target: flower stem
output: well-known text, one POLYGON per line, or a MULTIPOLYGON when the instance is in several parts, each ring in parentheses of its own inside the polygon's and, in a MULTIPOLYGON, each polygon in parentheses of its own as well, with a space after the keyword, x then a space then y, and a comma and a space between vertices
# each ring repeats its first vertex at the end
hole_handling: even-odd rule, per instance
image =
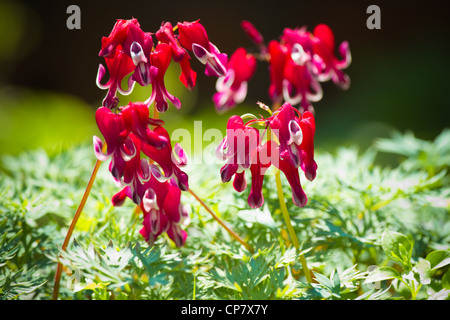
MULTIPOLYGON (((288 231, 289 235, 294 246, 298 251, 300 247, 300 244, 292 225, 287 208, 285 201, 281 182, 280 171, 278 170, 275 175, 277 190, 279 200, 281 209, 288 231)), ((300 259, 304 273, 308 283, 311 283, 312 281, 310 270, 308 269, 306 260, 303 254, 300 255, 300 259)))
MULTIPOLYGON (((101 161, 97 160, 94 166, 94 168, 87 186, 82 199, 74 216, 70 225, 63 244, 62 247, 62 251, 65 251, 67 247, 75 227, 78 220, 84 207, 91 190, 100 165, 101 161)), ((63 267, 61 262, 58 262, 55 278, 55 281, 53 293, 53 300, 57 300, 59 292, 60 285, 60 281, 63 267)), ((104 144, 103 149, 105 150, 107 144, 104 144)))
POLYGON ((203 200, 202 200, 190 189, 188 189, 188 191, 211 215, 232 237, 243 245, 249 252, 254 253, 254 249, 247 243, 237 234, 226 225, 203 200))

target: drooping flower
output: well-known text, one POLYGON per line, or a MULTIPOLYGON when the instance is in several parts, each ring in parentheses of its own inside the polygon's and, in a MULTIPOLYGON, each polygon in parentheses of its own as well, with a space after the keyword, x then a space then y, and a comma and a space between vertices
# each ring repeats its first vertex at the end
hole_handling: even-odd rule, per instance
POLYGON ((100 107, 96 112, 96 119, 98 127, 104 137, 107 146, 106 153, 102 152, 103 143, 101 139, 95 136, 94 137, 94 149, 96 156, 100 161, 104 161, 111 157, 110 170, 113 176, 116 180, 120 180, 123 175, 125 164, 125 162, 131 159, 135 155, 136 151, 134 144, 128 136, 129 132, 127 129, 121 113, 117 114, 113 113, 108 107, 100 107))
POLYGON ((149 85, 150 81, 149 69, 150 67, 149 55, 153 46, 153 41, 151 33, 146 33, 141 30, 140 25, 135 18, 128 20, 118 20, 114 26, 109 36, 102 38, 102 48, 99 53, 99 55, 106 58, 113 54, 119 50, 132 59, 135 66, 135 71, 133 74, 132 79, 143 86, 149 85))
POLYGON ((217 93, 214 94, 213 99, 217 112, 223 112, 242 102, 245 98, 247 93, 247 83, 251 78, 255 72, 256 68, 256 58, 253 56, 248 54, 244 48, 238 48, 231 57, 228 63, 228 69, 226 75, 218 78, 216 85, 217 93))
POLYGON ((318 80, 314 75, 311 63, 299 64, 291 58, 288 58, 284 69, 283 90, 283 99, 293 105, 300 104, 302 111, 313 111, 311 102, 315 102, 320 101, 323 95, 321 86, 318 80))
POLYGON ((326 81, 330 79, 338 86, 345 90, 350 86, 350 78, 342 70, 347 68, 351 62, 351 55, 348 42, 344 40, 339 46, 339 54, 343 57, 341 61, 336 57, 334 52, 335 48, 335 39, 332 30, 326 24, 321 24, 316 26, 314 30, 313 49, 315 61, 315 64, 319 72, 319 81, 326 81))
POLYGON ((180 80, 190 91, 194 88, 196 81, 197 73, 191 68, 190 61, 190 57, 186 49, 181 46, 178 41, 177 37, 174 32, 174 28, 170 22, 166 22, 161 25, 160 29, 156 32, 155 36, 160 42, 168 44, 172 51, 172 56, 174 61, 180 63, 181 71, 180 80))
MULTIPOLYGON (((248 203, 251 208, 258 208, 262 206, 264 202, 262 191, 263 182, 265 173, 271 165, 277 151, 276 146, 272 141, 263 141, 262 137, 257 129, 251 126, 252 121, 244 122, 243 118, 235 115, 228 120, 227 127, 227 134, 216 150, 216 154, 219 159, 226 160, 226 164, 220 170, 222 182, 229 182, 234 176, 233 183, 234 189, 239 192, 243 192, 247 186, 245 171, 249 169, 251 174, 251 188, 248 199, 248 203)), ((260 121, 265 122, 262 118, 260 121)))
POLYGON ((300 168, 304 171, 306 178, 311 181, 315 179, 316 175, 317 165, 314 159, 314 145, 315 123, 312 113, 306 111, 301 115, 298 110, 288 103, 284 103, 268 120, 272 131, 276 137, 279 143, 279 157, 278 166, 275 164, 285 175, 291 187, 294 204, 301 207, 306 204, 307 198, 301 186, 298 170, 300 168))
POLYGON ((151 80, 153 87, 151 97, 145 102, 149 105, 154 102, 156 109, 160 112, 166 112, 169 106, 168 100, 179 110, 181 106, 181 103, 179 99, 168 92, 165 86, 164 76, 171 61, 172 55, 172 51, 169 45, 163 43, 159 43, 151 54, 150 58, 152 66, 156 69, 151 74, 152 80, 151 80))
MULTIPOLYGON (((118 46, 123 44, 128 36, 129 28, 141 28, 137 20, 138 19, 123 20, 125 19, 118 19, 113 27, 113 28, 108 37, 102 37, 102 47, 98 55, 102 57, 107 57, 111 54, 114 54, 118 46)), ((124 50, 130 50, 128 48, 124 50)))
MULTIPOLYGON (((128 83, 128 89, 123 89, 121 85, 124 78, 131 73, 132 73, 135 68, 132 59, 121 51, 121 46, 119 43, 116 50, 107 57, 105 57, 105 62, 109 72, 110 77, 106 84, 102 84, 101 82, 106 72, 105 68, 101 63, 99 66, 96 81, 97 86, 101 89, 109 91, 103 100, 102 105, 111 109, 117 106, 118 102, 118 98, 116 96, 117 91, 124 95, 128 95, 133 91, 134 83, 130 76, 128 83)), ((102 47, 106 45, 105 39, 102 46, 102 47)))
POLYGON ((155 35, 156 37, 160 42, 168 44, 171 49, 172 49, 173 57, 174 61, 179 62, 182 60, 187 53, 185 49, 179 45, 179 44, 174 33, 172 25, 170 22, 164 22, 156 33, 155 35))
POLYGON ((274 104, 280 103, 283 99, 283 90, 284 70, 288 57, 288 51, 287 47, 280 45, 280 43, 274 40, 269 42, 268 51, 270 56, 269 65, 269 74, 270 78, 269 93, 270 98, 274 104))
POLYGON ((218 49, 209 39, 205 29, 198 21, 178 23, 178 29, 179 35, 178 39, 180 44, 186 49, 193 52, 197 59, 202 63, 206 65, 205 74, 209 76, 223 76, 226 74, 228 57, 225 53, 221 53, 218 49))
MULTIPOLYGON (((186 165, 186 159, 185 154, 180 145, 176 145, 173 149, 169 142, 164 148, 159 149, 152 145, 144 142, 141 145, 142 152, 159 165, 162 170, 157 175, 162 179, 173 179, 182 191, 187 191, 189 187, 188 182, 188 175, 180 169, 186 165)), ((170 141, 168 132, 162 127, 156 127, 154 130, 159 136, 164 137, 170 141)))
POLYGON ((189 223, 189 215, 184 205, 180 202, 181 198, 181 192, 177 185, 171 180, 160 182, 152 176, 145 184, 146 191, 143 199, 141 203, 141 207, 144 214, 143 226, 140 232, 147 242, 152 244, 161 233, 166 232, 170 239, 179 247, 183 246, 187 237, 187 232, 180 227, 189 223))
POLYGON ((249 169, 251 164, 251 160, 258 145, 259 133, 257 129, 246 125, 240 116, 235 115, 235 116, 230 117, 227 123, 227 134, 218 147, 215 154, 222 160, 227 160, 227 163, 220 169, 222 182, 226 182, 230 181, 234 174, 243 172, 245 169, 249 169))
POLYGON ((300 115, 298 110, 288 103, 284 103, 268 120, 271 128, 279 141, 280 149, 280 158, 287 161, 296 168, 301 167, 305 174, 308 180, 313 180, 316 175, 317 165, 314 160, 314 146, 315 122, 313 114, 307 111, 300 115))

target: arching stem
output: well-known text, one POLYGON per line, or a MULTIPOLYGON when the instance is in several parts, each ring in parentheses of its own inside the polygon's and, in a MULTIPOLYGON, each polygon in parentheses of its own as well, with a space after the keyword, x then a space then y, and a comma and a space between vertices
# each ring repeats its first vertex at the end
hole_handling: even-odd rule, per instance
MULTIPOLYGON (((81 201, 74 216, 70 225, 64 241, 62 247, 62 251, 66 250, 69 242, 78 220, 84 207, 91 190, 101 163, 102 161, 96 160, 93 171, 81 201)), ((53 293, 53 300, 57 300, 59 293, 60 283, 62 272, 63 266, 61 262, 58 262, 55 278, 55 281, 53 293)), ((103 147, 103 151, 106 151, 106 142, 103 147)))
POLYGON ((226 225, 214 212, 211 208, 190 189, 188 189, 188 191, 211 215, 232 237, 243 245, 249 252, 253 253, 254 249, 247 243, 237 234, 226 225))

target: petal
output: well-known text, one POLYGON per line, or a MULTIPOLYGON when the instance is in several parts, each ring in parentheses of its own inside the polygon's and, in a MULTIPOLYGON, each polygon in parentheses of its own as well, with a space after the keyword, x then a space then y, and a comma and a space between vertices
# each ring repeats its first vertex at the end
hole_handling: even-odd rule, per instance
POLYGON ((136 148, 132 140, 128 136, 120 147, 120 153, 124 161, 130 161, 136 154, 136 148))
POLYGON ((288 143, 288 144, 292 144, 293 143, 297 145, 300 145, 303 139, 303 134, 300 126, 296 120, 293 119, 289 121, 289 129, 290 137, 288 143))
POLYGON ((327 47, 330 52, 334 51, 335 46, 335 42, 334 35, 330 27, 324 24, 320 24, 315 27, 315 28, 313 32, 314 36, 320 40, 327 47))
POLYGON ((182 83, 184 84, 187 89, 192 90, 195 86, 197 76, 197 72, 193 71, 190 65, 190 58, 188 54, 186 52, 186 54, 182 60, 180 61, 181 73, 179 78, 182 83))
POLYGON ((234 174, 237 172, 238 166, 236 163, 228 163, 222 167, 220 171, 221 178, 222 182, 229 182, 234 174))
POLYGON ((247 184, 245 176, 245 171, 243 171, 239 173, 236 173, 233 181, 233 185, 234 189, 238 192, 241 192, 245 190, 247 186, 247 184))
POLYGON ((174 163, 178 166, 183 166, 187 165, 187 155, 184 150, 179 143, 174 144, 173 153, 174 157, 172 159, 174 163))
POLYGON ((132 43, 130 48, 130 52, 132 60, 136 67, 139 63, 144 62, 142 63, 147 63, 148 61, 143 51, 142 46, 136 41, 132 43))
POLYGON ((179 225, 175 223, 171 223, 167 231, 167 233, 170 239, 172 239, 175 243, 177 247, 180 247, 184 245, 187 237, 187 235, 186 231, 182 230, 180 226, 179 225))
POLYGON ((151 177, 151 173, 148 161, 145 159, 141 159, 140 162, 140 170, 138 171, 139 179, 141 182, 145 182, 149 180, 151 177))
POLYGON ((208 47, 209 41, 206 31, 203 26, 197 21, 193 22, 188 22, 178 23, 178 28, 179 36, 178 40, 183 47, 188 50, 192 50, 192 44, 196 43, 204 47, 208 47))
POLYGON ((301 44, 297 43, 295 44, 294 44, 292 48, 291 57, 294 62, 299 65, 303 65, 310 60, 310 55, 305 52, 301 44))
POLYGON ((350 50, 349 43, 346 41, 345 41, 341 43, 339 47, 339 52, 343 59, 337 63, 336 67, 339 69, 344 69, 348 67, 351 64, 352 58, 350 50))
POLYGON ((252 165, 250 168, 252 176, 251 181, 251 188, 250 193, 248 199, 248 203, 251 208, 259 208, 263 205, 264 201, 262 190, 264 176, 264 172, 265 170, 259 165, 252 165))
POLYGON ((99 68, 98 68, 96 80, 96 84, 100 89, 105 90, 109 88, 109 83, 108 83, 105 85, 101 84, 101 81, 106 73, 106 71, 105 67, 101 64, 99 64, 99 68))
POLYGON ((164 214, 168 217, 170 221, 177 223, 180 221, 181 215, 180 207, 181 191, 177 186, 171 185, 170 184, 169 190, 164 200, 163 209, 164 214))
POLYGON ((166 177, 161 171, 161 170, 158 166, 154 164, 150 164, 149 167, 150 173, 151 171, 151 176, 155 178, 156 180, 160 182, 164 182, 168 180, 171 177, 166 177))
POLYGON ((183 48, 179 45, 175 37, 173 30, 173 28, 170 22, 165 22, 156 33, 155 35, 158 40, 169 45, 171 47, 173 54, 174 61, 179 62, 184 59, 184 58, 187 54, 183 48))
POLYGON ((111 201, 112 201, 113 206, 122 206, 126 199, 128 190, 127 191, 128 187, 123 188, 123 189, 113 196, 111 201))
POLYGON ((304 207, 307 202, 307 197, 303 190, 301 185, 299 176, 298 169, 293 166, 286 161, 280 159, 280 165, 279 169, 283 172, 286 177, 291 188, 293 202, 296 206, 300 207, 304 207))
POLYGON ((159 210, 159 208, 157 202, 157 196, 155 192, 152 188, 150 188, 146 190, 144 196, 142 200, 142 205, 144 209, 146 212, 150 212, 153 209, 159 210))
POLYGON ((93 138, 94 151, 97 159, 100 161, 104 161, 111 157, 111 154, 106 154, 102 151, 103 147, 103 143, 101 139, 94 135, 93 138))

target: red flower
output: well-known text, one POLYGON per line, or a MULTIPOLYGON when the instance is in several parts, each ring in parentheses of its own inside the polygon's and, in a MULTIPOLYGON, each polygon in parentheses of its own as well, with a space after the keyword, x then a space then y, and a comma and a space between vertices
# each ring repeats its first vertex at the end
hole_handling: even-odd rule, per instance
POLYGON ((121 206, 128 197, 136 204, 142 207, 144 214, 143 226, 141 233, 149 243, 153 243, 159 234, 165 231, 178 247, 184 244, 187 235, 180 225, 187 220, 189 216, 180 202, 181 191, 188 190, 188 175, 179 168, 186 165, 187 160, 184 152, 180 145, 176 144, 173 149, 170 143, 170 138, 167 132, 161 125, 161 121, 149 118, 149 111, 147 105, 143 103, 131 103, 124 107, 118 108, 118 114, 105 107, 100 107, 96 113, 97 124, 107 143, 107 148, 105 154, 102 150, 102 142, 100 138, 94 136, 94 149, 99 160, 106 160, 111 157, 109 168, 117 184, 124 188, 112 197, 113 206, 121 206), (148 126, 156 126, 153 130, 148 126), (143 154, 149 158, 142 157, 143 154))
POLYGON ((238 48, 233 54, 229 60, 227 74, 223 77, 219 77, 216 84, 216 88, 218 92, 214 94, 213 99, 217 111, 222 112, 233 107, 244 100, 247 93, 247 83, 253 75, 256 69, 256 59, 254 56, 247 54, 247 51, 243 48, 238 48))
POLYGON ((312 33, 307 31, 305 27, 292 29, 288 27, 284 29, 279 41, 273 40, 269 42, 267 49, 264 45, 262 36, 250 22, 244 20, 241 25, 244 31, 260 49, 260 56, 269 63, 270 84, 269 89, 269 96, 274 104, 281 104, 283 100, 293 105, 300 104, 300 111, 314 111, 311 102, 318 102, 322 97, 322 89, 320 83, 332 79, 334 83, 346 90, 350 83, 350 78, 341 71, 349 66, 351 58, 348 42, 344 41, 339 48, 339 52, 344 58, 340 61, 334 54, 334 35, 329 27, 322 24, 317 26, 312 33))
POLYGON ((98 54, 106 58, 118 50, 123 50, 123 53, 131 58, 135 66, 135 71, 131 79, 146 87, 150 82, 149 67, 149 55, 153 46, 153 40, 151 34, 142 31, 138 22, 137 19, 131 19, 129 20, 118 20, 114 26, 109 36, 102 38, 102 48, 98 54))
POLYGON ((293 106, 286 102, 268 119, 270 127, 277 138, 279 142, 280 153, 280 159, 286 161, 292 166, 296 168, 301 167, 305 174, 308 180, 313 180, 316 175, 317 165, 314 160, 314 145, 315 123, 312 113, 305 111, 302 116, 293 106))
MULTIPOLYGON (((99 53, 99 56, 104 57, 108 57, 112 53, 114 54, 118 45, 120 45, 124 43, 127 37, 129 32, 129 28, 141 28, 137 20, 138 19, 132 19, 128 20, 118 19, 113 28, 109 36, 102 38, 102 48, 99 53)), ((124 49, 129 51, 129 48, 124 49)))
POLYGON ((311 63, 299 64, 291 58, 288 58, 284 69, 283 90, 283 99, 293 105, 300 104, 303 110, 313 110, 311 102, 315 102, 320 101, 323 95, 321 86, 313 72, 311 63))
POLYGON ((280 43, 274 40, 269 42, 268 51, 270 56, 269 67, 270 82, 269 89, 269 95, 272 102, 276 103, 280 103, 283 99, 283 91, 284 69, 287 62, 289 52, 287 47, 280 45, 280 43))
POLYGON ((147 105, 149 105, 154 102, 155 102, 156 109, 160 112, 166 112, 169 106, 168 101, 170 101, 179 110, 181 106, 181 103, 179 99, 170 94, 167 90, 165 86, 164 80, 164 76, 171 61, 172 55, 170 46, 164 43, 159 43, 156 47, 154 51, 152 52, 150 57, 152 66, 154 67, 155 72, 151 73, 152 80, 151 80, 153 87, 151 97, 146 101, 147 105))
POLYGON ((335 45, 335 41, 333 32, 326 24, 319 24, 314 30, 313 52, 315 57, 315 63, 319 73, 319 81, 326 81, 330 79, 337 85, 344 89, 348 89, 350 82, 350 78, 342 70, 348 67, 351 62, 351 55, 348 42, 346 41, 342 42, 339 47, 339 52, 343 57, 341 61, 334 55, 335 45))
POLYGON ((234 175, 233 186, 237 192, 241 192, 245 190, 247 186, 245 175, 245 170, 250 169, 252 177, 251 190, 248 199, 248 203, 250 207, 255 208, 261 207, 264 201, 262 193, 262 185, 265 171, 271 166, 270 159, 267 155, 267 144, 260 145, 260 140, 259 131, 255 128, 251 127, 248 122, 245 125, 242 118, 238 116, 233 116, 228 120, 227 127, 227 134, 219 146, 216 151, 217 157, 228 161, 220 170, 222 182, 229 182, 234 175))
POLYGON ((220 52, 214 44, 210 42, 205 29, 198 21, 193 22, 188 22, 178 23, 179 38, 178 39, 181 45, 186 49, 193 52, 194 54, 200 62, 206 65, 205 74, 209 76, 224 76, 226 73, 227 55, 220 52))
POLYGON ((182 71, 180 77, 180 81, 190 90, 194 89, 197 74, 192 69, 190 65, 190 58, 185 48, 180 45, 175 34, 171 22, 167 22, 162 24, 160 28, 156 33, 156 37, 160 42, 168 44, 172 51, 172 56, 175 62, 179 63, 182 71))
POLYGON ((179 45, 179 44, 175 36, 172 25, 170 22, 166 22, 161 25, 160 29, 156 32, 155 36, 160 42, 168 44, 172 50, 173 56, 174 61, 179 62, 184 58, 186 54, 187 54, 185 49, 179 45))
POLYGON ((307 198, 301 186, 298 170, 300 168, 303 170, 307 179, 312 181, 316 176, 317 165, 314 159, 314 142, 315 124, 313 114, 306 110, 302 115, 288 103, 286 103, 279 109, 268 119, 273 133, 275 134, 279 143, 279 161, 273 164, 284 173, 291 187, 293 201, 295 205, 302 207, 306 204, 307 198))
MULTIPOLYGON (((96 80, 97 86, 101 89, 108 90, 108 92, 102 103, 102 105, 111 109, 117 106, 118 102, 118 98, 116 96, 117 91, 124 95, 130 94, 132 91, 135 83, 129 79, 128 84, 128 89, 126 90, 122 89, 121 84, 124 78, 135 69, 132 59, 121 51, 121 45, 119 44, 114 52, 104 59, 110 74, 110 78, 106 84, 100 84, 106 72, 104 66, 100 64, 98 70, 96 80)), ((102 40, 104 47, 106 43, 106 40, 102 40)))
POLYGON ((141 203, 141 207, 144 214, 143 227, 140 232, 147 242, 153 243, 162 232, 167 232, 169 238, 173 240, 178 247, 183 246, 188 234, 180 227, 189 223, 189 216, 187 210, 181 203, 181 190, 171 181, 160 182, 153 177, 145 184, 146 192, 141 203))
MULTIPOLYGON (((169 142, 164 148, 159 149, 152 145, 145 142, 142 142, 141 146, 142 152, 155 162, 161 167, 163 173, 156 173, 162 179, 174 179, 174 180, 182 191, 188 191, 188 175, 179 168, 182 167, 186 164, 186 160, 182 150, 179 145, 173 149, 169 142), (180 157, 180 154, 182 159, 178 162, 177 156, 180 157), (176 155, 173 155, 175 151, 176 155)), ((163 137, 169 141, 170 139, 168 132, 162 127, 158 127, 153 130, 158 136, 163 137)))

